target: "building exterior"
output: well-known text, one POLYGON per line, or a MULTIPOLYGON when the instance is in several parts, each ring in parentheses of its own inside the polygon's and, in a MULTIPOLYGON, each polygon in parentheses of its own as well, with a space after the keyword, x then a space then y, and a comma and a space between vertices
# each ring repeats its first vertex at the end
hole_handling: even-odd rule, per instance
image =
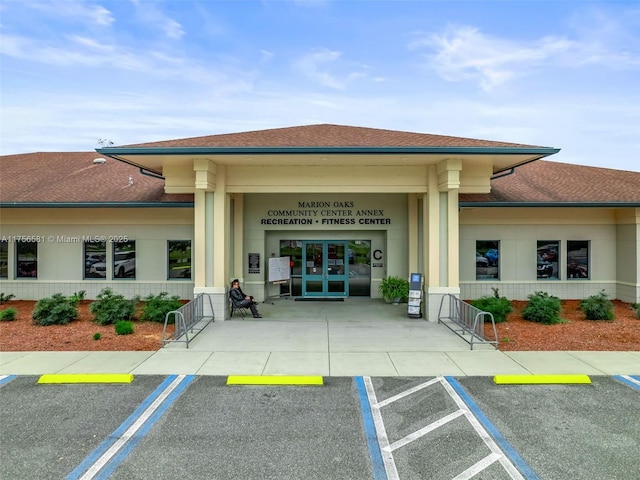
POLYGON ((244 290, 260 300, 282 294, 306 297, 379 297, 378 287, 383 277, 423 274, 426 317, 434 320, 442 295, 450 293, 469 299, 492 294, 492 287, 511 299, 523 299, 540 290, 564 298, 582 298, 605 290, 611 297, 630 302, 640 302, 640 173, 570 165, 542 160, 559 149, 509 143, 336 125, 313 125, 104 148, 91 152, 22 154, 0 157, 0 291, 25 299, 84 290, 91 299, 106 285, 128 296, 154 294, 164 291, 187 298, 202 292, 212 296, 217 320, 228 317, 227 291, 231 278, 240 278, 244 290), (289 282, 279 283, 284 257, 289 282))

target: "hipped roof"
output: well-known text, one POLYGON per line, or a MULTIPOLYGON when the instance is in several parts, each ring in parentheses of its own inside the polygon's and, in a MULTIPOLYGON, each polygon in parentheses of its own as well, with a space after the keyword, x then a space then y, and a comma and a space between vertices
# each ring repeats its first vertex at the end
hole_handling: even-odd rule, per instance
POLYGON ((538 146, 440 135, 331 124, 318 124, 234 133, 213 135, 143 143, 123 146, 133 148, 164 148, 215 147, 242 148, 311 147, 370 147, 374 148, 385 147, 480 147, 547 148, 538 146))
MULTIPOLYGON (((153 205, 181 204, 190 205, 193 201, 193 194, 165 194, 164 189, 164 180, 143 174, 139 169, 125 163, 109 159, 103 164, 94 164, 93 160, 99 156, 94 152, 39 152, 35 153, 0 156, 0 205, 5 206, 24 206, 30 204, 48 204, 55 205, 112 203, 116 205, 153 205)), ((460 194, 460 204, 477 204, 518 206, 530 203, 544 205, 559 204, 594 205, 621 204, 640 207, 640 172, 624 171, 539 160, 516 168, 512 174, 493 179, 491 183, 491 194, 460 194)))
POLYGON ((100 156, 94 152, 39 152, 34 153, 0 156, 0 202, 5 206, 12 203, 81 203, 114 202, 120 204, 130 203, 141 204, 148 203, 193 202, 193 195, 172 195, 164 193, 164 180, 143 174, 136 168, 110 158, 101 164, 96 164, 92 161, 100 156))

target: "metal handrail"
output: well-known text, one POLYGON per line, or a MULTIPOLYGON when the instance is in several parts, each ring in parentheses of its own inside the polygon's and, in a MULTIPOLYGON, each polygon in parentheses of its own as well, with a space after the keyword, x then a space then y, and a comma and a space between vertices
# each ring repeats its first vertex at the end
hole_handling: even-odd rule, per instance
POLYGON ((175 342, 184 342, 188 348, 189 342, 209 324, 215 320, 212 303, 210 296, 206 295, 209 301, 211 312, 211 316, 204 317, 204 293, 200 293, 197 297, 181 307, 166 314, 162 335, 162 346, 168 343, 175 342), (167 326, 172 315, 175 323, 175 331, 167 336, 167 326))

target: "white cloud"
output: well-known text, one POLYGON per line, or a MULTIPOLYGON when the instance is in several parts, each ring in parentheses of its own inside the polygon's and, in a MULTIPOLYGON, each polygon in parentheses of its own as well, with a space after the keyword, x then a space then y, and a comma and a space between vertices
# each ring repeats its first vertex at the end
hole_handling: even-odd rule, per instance
POLYGON ((59 1, 42 2, 40 1, 32 2, 24 2, 23 6, 37 10, 49 16, 67 20, 74 19, 102 26, 110 26, 115 20, 110 10, 100 5, 93 5, 85 2, 63 0, 59 1))
POLYGON ((104 52, 105 51, 113 51, 115 47, 112 45, 108 45, 100 42, 94 39, 78 35, 72 35, 68 37, 71 41, 88 48, 93 49, 104 52))
POLYGON ((136 15, 141 21, 153 28, 159 28, 168 38, 175 39, 180 39, 186 33, 180 23, 160 10, 160 4, 155 2, 132 0, 132 2, 136 8, 136 15))
POLYGON ((420 51, 426 49, 432 52, 427 54, 432 63, 433 68, 445 79, 449 81, 474 80, 479 82, 484 90, 488 91, 507 82, 556 56, 573 48, 574 43, 564 38, 549 36, 534 42, 528 43, 504 39, 481 33, 477 28, 466 26, 449 26, 444 34, 420 35, 409 44, 409 50, 420 51))
POLYGON ((261 49, 260 51, 261 57, 259 63, 262 65, 268 63, 272 60, 275 55, 273 52, 267 50, 261 49))
MULTIPOLYGON (((295 68, 311 79, 323 86, 338 90, 342 90, 346 88, 348 84, 357 79, 366 76, 363 71, 345 71, 354 68, 346 62, 339 62, 342 56, 342 52, 334 51, 324 48, 322 48, 305 55, 295 63, 295 68)), ((361 65, 357 67, 361 70, 366 70, 368 67, 361 65)))

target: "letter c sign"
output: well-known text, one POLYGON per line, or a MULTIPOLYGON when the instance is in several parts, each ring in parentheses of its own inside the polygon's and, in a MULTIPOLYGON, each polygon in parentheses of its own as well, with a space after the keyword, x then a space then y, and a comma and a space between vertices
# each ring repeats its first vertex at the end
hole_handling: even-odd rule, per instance
POLYGON ((378 249, 373 251, 373 258, 376 260, 381 260, 382 258, 382 251, 378 249))

